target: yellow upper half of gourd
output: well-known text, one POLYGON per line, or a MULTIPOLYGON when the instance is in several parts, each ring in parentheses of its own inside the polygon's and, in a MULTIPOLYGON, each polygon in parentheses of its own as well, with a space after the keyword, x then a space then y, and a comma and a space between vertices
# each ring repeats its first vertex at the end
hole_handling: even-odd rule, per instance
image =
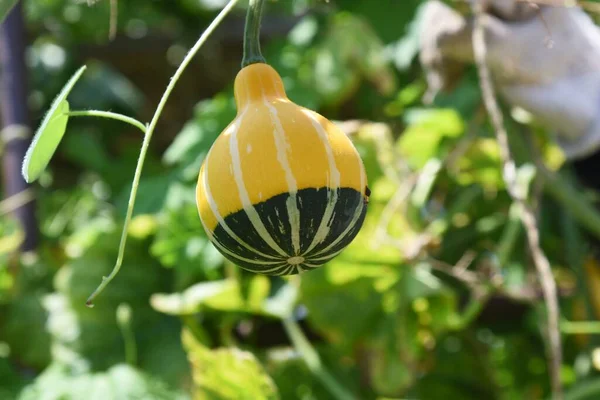
POLYGON ((281 78, 274 69, 266 64, 259 63, 247 66, 239 72, 235 82, 235 95, 238 112, 237 116, 216 140, 205 160, 200 172, 197 190, 197 197, 200 214, 207 227, 212 230, 217 224, 214 208, 223 218, 244 208, 245 204, 257 204, 279 194, 310 188, 353 188, 364 195, 367 182, 363 163, 356 149, 346 135, 330 121, 318 114, 295 104, 287 98, 281 78))

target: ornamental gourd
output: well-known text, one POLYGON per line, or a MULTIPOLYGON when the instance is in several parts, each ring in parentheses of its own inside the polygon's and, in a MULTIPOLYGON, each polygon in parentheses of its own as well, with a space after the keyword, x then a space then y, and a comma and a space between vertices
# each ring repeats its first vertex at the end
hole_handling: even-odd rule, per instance
POLYGON ((286 96, 281 78, 273 68, 263 63, 257 63, 244 67, 237 75, 234 88, 238 115, 216 140, 206 157, 200 171, 197 187, 197 203, 201 220, 210 240, 225 257, 241 267, 254 272, 273 275, 288 275, 319 267, 340 253, 356 236, 364 220, 368 201, 367 179, 362 161, 356 149, 346 135, 332 123, 317 113, 294 104, 286 96))
POLYGON ((260 52, 259 35, 263 0, 250 0, 246 23, 242 67, 235 80, 234 88, 237 110, 237 116, 214 142, 205 159, 199 173, 196 196, 201 221, 210 240, 225 257, 242 268, 258 273, 273 275, 289 275, 319 267, 339 254, 356 236, 365 218, 369 194, 365 170, 359 154, 347 136, 332 123, 317 113, 297 105, 287 98, 282 80, 276 71, 266 63, 260 52))

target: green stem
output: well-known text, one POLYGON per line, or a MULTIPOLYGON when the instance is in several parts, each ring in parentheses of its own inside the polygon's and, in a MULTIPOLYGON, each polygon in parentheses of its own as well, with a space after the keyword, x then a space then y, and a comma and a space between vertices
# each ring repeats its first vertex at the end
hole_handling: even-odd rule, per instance
POLYGON ((98 117, 117 120, 127 123, 136 127, 144 133, 146 132, 146 126, 141 122, 133 118, 120 114, 106 111, 94 110, 83 110, 81 111, 71 111, 64 114, 66 115, 76 117, 86 116, 89 117, 98 117))
POLYGON ((323 365, 317 352, 312 346, 296 322, 290 318, 286 318, 282 320, 286 331, 292 343, 305 362, 307 366, 313 375, 322 382, 322 383, 329 391, 334 398, 338 400, 353 400, 354 396, 350 393, 339 383, 335 379, 323 365))
POLYGON ((566 334, 600 334, 600 321, 563 321, 560 326, 562 332, 566 334))
POLYGON ((134 366, 137 364, 137 346, 134 332, 132 326, 132 309, 128 304, 122 303, 116 309, 117 322, 123 337, 125 349, 125 359, 128 364, 134 366))
POLYGON ((501 268, 505 268, 510 260, 510 258, 518 241, 522 231, 522 225, 520 217, 520 206, 516 203, 512 203, 509 213, 510 216, 500 240, 496 251, 498 259, 498 263, 501 268))
POLYGON ((260 30, 264 1, 265 0, 249 0, 249 5, 246 18, 244 34, 243 51, 242 68, 255 63, 267 63, 261 52, 260 45, 260 30))
MULTIPOLYGON (((577 293, 584 303, 585 307, 586 315, 591 318, 594 314, 594 308, 591 300, 591 296, 587 280, 586 271, 584 267, 585 241, 581 234, 579 227, 572 217, 571 213, 567 209, 562 209, 561 218, 562 231, 564 239, 565 249, 565 258, 570 268, 575 271, 579 289, 577 293)), ((600 342, 597 337, 592 339, 595 348, 600 342)))
POLYGON ((132 216, 141 174, 151 138, 167 101, 173 89, 186 68, 198 51, 216 28, 233 8, 239 0, 230 0, 227 4, 215 18, 193 46, 180 65, 169 82, 165 91, 158 105, 154 115, 145 133, 133 180, 124 223, 117 259, 114 268, 108 277, 103 277, 101 283, 95 291, 91 294, 86 303, 87 307, 93 307, 93 301, 104 289, 116 275, 119 271, 122 264, 129 226, 132 216))

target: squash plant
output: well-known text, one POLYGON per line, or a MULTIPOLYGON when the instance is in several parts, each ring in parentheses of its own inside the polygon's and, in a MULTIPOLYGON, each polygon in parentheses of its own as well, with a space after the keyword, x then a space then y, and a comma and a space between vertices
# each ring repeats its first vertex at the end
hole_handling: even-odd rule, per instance
MULTIPOLYGON (((348 137, 332 123, 319 114, 295 104, 287 98, 282 79, 276 71, 265 62, 260 50, 259 33, 264 0, 250 0, 245 27, 242 69, 235 80, 235 93, 238 115, 217 139, 200 169, 196 199, 202 224, 210 240, 224 256, 239 266, 254 272, 273 275, 295 274, 321 266, 339 254, 356 236, 365 218, 370 193, 365 168, 358 152, 348 137)), ((150 141, 163 109, 175 85, 194 56, 214 30, 236 4, 238 0, 231 0, 212 22, 186 56, 170 81, 149 124, 121 114, 98 110, 71 110, 67 97, 87 67, 82 67, 73 75, 55 99, 37 131, 24 159, 22 173, 28 184, 37 180, 49 163, 66 131, 70 117, 97 117, 117 120, 137 127, 145 134, 133 180, 115 266, 85 302, 88 307, 94 307, 94 300, 114 278, 121 269, 141 175, 150 141)), ((319 365, 318 357, 294 321, 290 317, 295 294, 288 307, 274 314, 283 319, 287 330, 295 345, 301 350, 306 362, 335 396, 342 399, 352 397, 319 365)))
MULTIPOLYGON (((242 68, 235 81, 235 93, 238 115, 215 142, 201 168, 198 181, 197 202, 202 223, 211 241, 226 258, 251 271, 279 275, 294 274, 320 266, 339 254, 357 234, 365 218, 369 194, 365 169, 360 156, 347 136, 338 128, 319 114, 296 105, 287 98, 281 77, 266 62, 260 50, 259 33, 264 0, 252 0, 249 5, 246 22, 242 68)), ((86 304, 92 307, 94 299, 118 273, 121 266, 141 173, 150 141, 161 112, 177 81, 193 57, 212 32, 238 1, 231 0, 215 19, 185 58, 168 85, 151 122, 147 125, 127 116, 105 111, 71 111, 67 99, 71 90, 86 69, 81 67, 59 93, 37 131, 23 163, 23 176, 29 184, 38 178, 50 161, 66 130, 69 117, 78 116, 111 118, 134 125, 145 134, 132 186, 118 257, 113 271, 89 297, 86 304)))
MULTIPOLYGON (((239 194, 238 182, 229 181, 226 160, 206 155, 223 127, 238 122, 233 87, 201 102, 162 160, 173 169, 163 176, 152 175, 139 158, 132 191, 116 198, 117 209, 127 210, 127 240, 112 217, 95 220, 62 212, 62 220, 78 220, 65 248, 79 249, 55 276, 54 291, 45 301, 53 347, 62 351, 51 361, 73 367, 85 359, 95 371, 84 378, 53 366, 40 375, 23 395, 36 399, 54 383, 61 383, 57 396, 81 398, 79 390, 109 382, 140 383, 114 395, 177 398, 147 384, 155 380, 190 389, 177 365, 188 367, 178 334, 184 324, 183 341, 192 370, 195 395, 225 398, 381 398, 543 398, 548 389, 536 309, 539 300, 507 307, 501 293, 488 304, 488 285, 482 296, 447 274, 436 260, 454 265, 467 251, 478 254, 469 270, 484 278, 485 271, 501 272, 503 291, 520 293, 527 282, 528 254, 518 237, 522 234, 518 215, 505 192, 496 145, 483 126, 468 142, 468 150, 448 162, 449 154, 462 144, 479 100, 477 82, 469 79, 431 108, 422 108, 418 100, 424 88, 417 69, 401 73, 402 88, 385 89, 398 73, 387 66, 366 72, 383 52, 383 45, 369 42, 370 36, 401 35, 402 20, 410 18, 418 0, 404 2, 339 0, 334 3, 339 8, 325 24, 318 12, 304 16, 285 40, 271 40, 266 53, 273 70, 257 59, 244 70, 284 81, 289 98, 336 119, 356 117, 384 122, 364 125, 350 133, 373 190, 361 232, 346 249, 327 264, 299 277, 264 276, 233 267, 209 241, 212 208, 206 206, 201 165, 212 174, 223 168, 216 185, 239 194), (83 305, 102 274, 109 276, 114 259, 127 265, 91 311, 83 305), (409 246, 424 235, 433 239, 415 260, 409 246), (417 174, 414 189, 399 203, 403 191, 417 174), (375 93, 361 84, 365 77, 381 90, 375 93), (132 315, 120 311, 122 301, 131 305, 132 315), (140 367, 134 371, 122 362, 140 367), (162 277, 174 276, 175 284, 162 277), (156 260, 166 269, 155 268, 156 260)), ((104 117, 132 124, 146 135, 144 155, 161 112, 147 125, 123 115, 97 110, 71 110, 69 88, 84 82, 80 74, 90 74, 92 65, 76 74, 56 100, 39 130, 38 140, 25 173, 31 180, 50 158, 72 117, 104 117)), ((28 365, 45 365, 46 360, 29 360, 30 353, 47 341, 42 311, 13 300, 5 331, 12 352, 28 365), (28 326, 30 320, 38 324, 39 338, 14 327, 28 326)), ((541 212, 546 225, 541 234, 558 273, 566 274, 563 246, 571 250, 573 266, 584 253, 583 240, 572 234, 577 226, 561 207, 544 202, 541 212), (567 222, 564 231, 554 221, 557 214, 567 222)), ((592 373, 581 369, 587 355, 585 347, 572 344, 565 353, 565 379, 595 382, 592 373)), ((280 117, 301 110, 307 136, 318 137, 306 112, 278 93, 272 104, 280 117)), ((294 251, 292 231, 286 228, 276 243, 289 255, 294 251)), ((278 180, 273 167, 272 191, 289 198, 287 180, 278 180)), ((237 145, 241 161, 264 147, 253 142, 250 147, 237 145)), ((245 113, 237 138, 250 131, 261 133, 260 124, 247 124, 245 113)), ((317 185, 306 187, 324 196, 335 194, 333 180, 319 190, 317 185)), ((398 54, 411 53, 410 31, 398 45, 398 54)), ((64 136, 72 154, 85 138, 64 136)), ((249 241, 245 244, 277 259, 278 253, 249 241)), ((226 250, 256 262, 243 246, 226 250)), ((10 300, 3 273, 0 269, 0 296, 10 300)), ((218 138, 228 154, 231 127, 218 138)), ((3 370, 4 358, 0 357, 0 381, 17 382, 3 370)), ((330 137, 338 136, 321 117, 315 116, 330 137)), ((159 105, 163 109, 175 82, 171 81, 159 105)), ((256 112, 262 116, 270 125, 270 111, 266 106, 256 112)), ((36 304, 38 294, 29 290, 21 295, 36 304)), ((366 199, 367 191, 360 182, 353 189, 366 199)), ((565 298, 564 317, 575 319, 565 298)), ((91 182, 77 188, 92 196, 91 182)), ((296 128, 282 124, 286 137, 296 128)), ((330 170, 327 156, 317 163, 330 170)), ((52 197, 64 210, 62 199, 53 192, 52 197)), ((585 197, 562 194, 574 202, 585 197)), ((182 66, 173 80, 181 83, 182 66)), ((114 202, 105 202, 104 206, 114 212, 114 202)), ((315 144, 310 159, 319 154, 315 144)), ((8 226, 4 236, 13 236, 8 226)))

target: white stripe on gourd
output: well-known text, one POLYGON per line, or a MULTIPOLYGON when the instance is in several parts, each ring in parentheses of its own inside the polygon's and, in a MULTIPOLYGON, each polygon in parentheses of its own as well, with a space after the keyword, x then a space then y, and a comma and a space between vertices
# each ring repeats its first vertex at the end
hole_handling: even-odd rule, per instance
POLYGON ((327 193, 327 205, 323 216, 319 226, 311 243, 304 253, 307 254, 316 246, 324 241, 329 234, 331 225, 333 222, 334 211, 338 198, 338 190, 341 180, 340 173, 337 167, 333 153, 327 134, 323 128, 310 112, 303 110, 304 113, 308 118, 312 124, 318 136, 323 143, 327 156, 329 167, 329 177, 331 180, 326 187, 327 193))
POLYGON ((288 264, 288 266, 284 268, 280 271, 278 271, 277 275, 281 276, 293 274, 291 273, 296 269, 296 265, 292 265, 288 264))
MULTIPOLYGON (((238 261, 242 261, 247 263, 259 265, 280 265, 282 261, 269 261, 248 259, 248 258, 241 256, 228 249, 225 245, 220 242, 217 237, 216 238, 211 232, 209 235, 209 240, 222 252, 238 260, 238 261)), ((201 220, 203 226, 206 231, 206 227, 203 221, 201 220)))
POLYGON ((274 137, 277 153, 277 158, 281 165, 285 173, 286 182, 288 186, 288 192, 289 196, 286 200, 286 207, 291 228, 291 238, 294 255, 298 255, 300 251, 300 213, 297 202, 297 183, 292 173, 286 153, 286 149, 287 145, 281 124, 277 115, 276 109, 270 105, 265 98, 264 103, 269 110, 274 126, 274 137))
POLYGON ((307 259, 309 261, 327 261, 330 259, 335 257, 341 253, 344 249, 340 250, 339 250, 331 254, 329 254, 325 256, 316 257, 312 256, 308 256, 307 259))
MULTIPOLYGON (((277 257, 266 254, 249 245, 233 232, 219 212, 218 207, 212 195, 208 181, 209 166, 210 164, 209 159, 211 155, 212 151, 209 151, 205 159, 204 174, 202 181, 206 198, 209 205, 217 221, 229 236, 230 236, 245 248, 265 258, 270 259, 277 260, 277 257)), ((207 231, 212 233, 208 228, 207 231)))
POLYGON ((270 273, 281 270, 283 268, 289 265, 287 261, 283 261, 285 262, 278 263, 280 264, 270 269, 260 270, 261 273, 270 273))
POLYGON ((303 267, 307 267, 306 270, 308 270, 318 268, 322 266, 322 264, 316 265, 307 263, 303 263, 302 265, 303 267))
POLYGON ((243 119, 243 114, 238 121, 240 122, 236 128, 230 133, 230 153, 232 161, 234 177, 239 193, 242 206, 248 217, 252 225, 261 238, 275 251, 282 256, 287 256, 283 249, 276 243, 267 230, 254 206, 251 201, 243 179, 240 156, 237 138, 237 132, 243 119))
POLYGON ((359 207, 355 209, 355 212, 351 221, 343 232, 331 243, 323 249, 314 254, 313 256, 318 256, 324 254, 335 246, 341 241, 346 238, 349 232, 355 227, 356 223, 360 217, 364 207, 364 201, 361 201, 359 207))
MULTIPOLYGON (((348 234, 355 226, 362 213, 365 203, 364 201, 360 201, 360 206, 356 208, 352 219, 344 231, 331 243, 323 249, 312 256, 318 256, 324 254, 336 245, 348 235, 348 234)), ((366 182, 365 175, 363 171, 363 167, 361 158, 356 149, 354 149, 355 154, 356 154, 360 169, 360 187, 364 189, 366 182)))
POLYGON ((278 116, 277 110, 269 102, 266 96, 262 79, 259 74, 259 79, 261 83, 262 101, 269 111, 273 123, 274 131, 273 130, 275 144, 277 152, 277 158, 283 169, 285 174, 285 178, 287 183, 289 196, 286 200, 286 206, 289 218, 291 229, 291 236, 294 255, 298 255, 300 251, 300 213, 297 202, 297 194, 298 190, 297 183, 292 171, 287 155, 287 149, 289 145, 286 140, 284 129, 278 116))

